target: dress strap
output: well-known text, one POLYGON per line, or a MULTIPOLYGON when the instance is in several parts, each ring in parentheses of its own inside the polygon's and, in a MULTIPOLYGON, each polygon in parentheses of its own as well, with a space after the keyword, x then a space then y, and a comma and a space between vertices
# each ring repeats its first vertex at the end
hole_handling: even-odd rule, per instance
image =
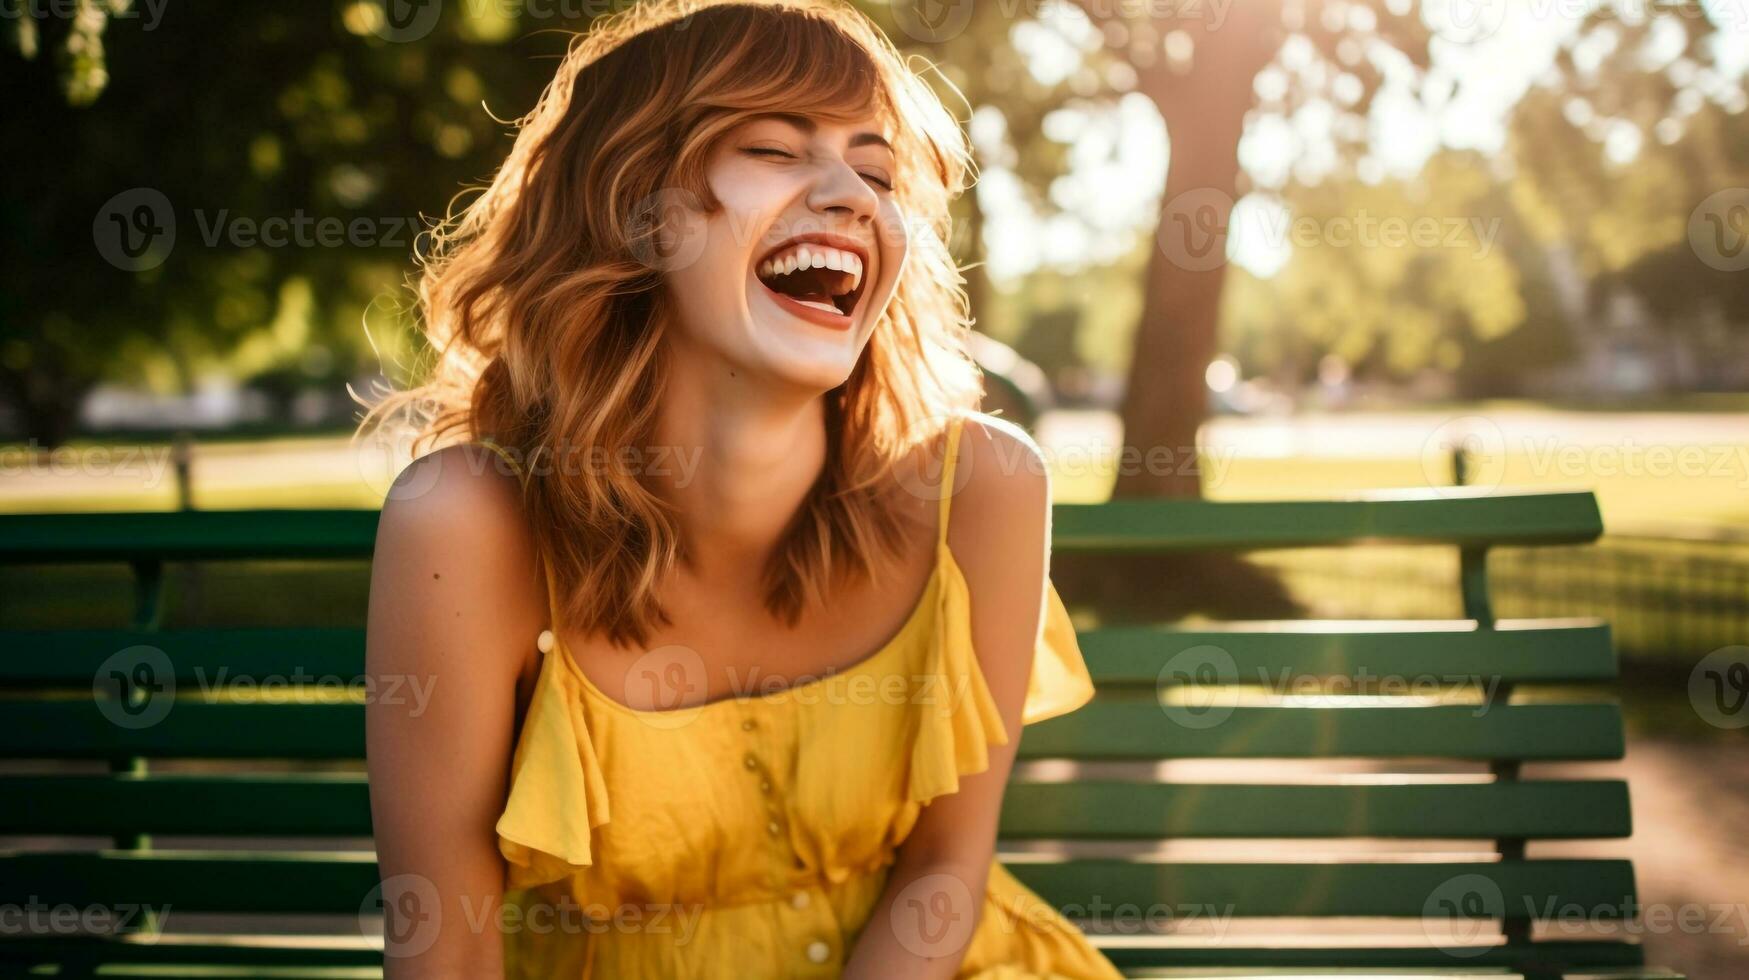
POLYGON ((528 476, 525 470, 516 459, 512 451, 488 437, 479 440, 477 444, 491 451, 502 459, 523 484, 526 489, 528 476))
POLYGON ((954 480, 958 454, 959 437, 964 421, 964 414, 957 414, 949 423, 947 430, 946 451, 942 474, 939 516, 938 547, 946 547, 948 538, 948 523, 952 499, 956 491, 954 480))
MULTIPOLYGON (((538 638, 538 645, 543 652, 550 652, 556 645, 556 636, 561 618, 562 605, 559 600, 550 553, 540 547, 537 541, 537 549, 540 553, 549 606, 549 628, 538 638)), ((516 459, 511 451, 489 438, 483 438, 478 443, 499 456, 518 477, 526 491, 528 483, 528 472, 516 459)))

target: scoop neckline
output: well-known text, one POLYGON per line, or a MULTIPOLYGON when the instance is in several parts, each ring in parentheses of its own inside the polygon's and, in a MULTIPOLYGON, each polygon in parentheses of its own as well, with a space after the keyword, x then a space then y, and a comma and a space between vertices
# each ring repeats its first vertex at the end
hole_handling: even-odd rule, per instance
POLYGON ((642 709, 626 704, 603 691, 588 676, 572 656, 561 638, 555 633, 553 637, 553 650, 547 656, 560 656, 566 668, 579 682, 584 692, 619 712, 638 717, 667 717, 701 713, 720 706, 746 706, 757 703, 770 703, 806 692, 826 683, 868 670, 893 651, 901 648, 930 609, 939 606, 938 590, 942 587, 943 567, 955 561, 946 542, 939 542, 936 560, 919 599, 905 621, 890 638, 874 651, 846 665, 815 676, 809 680, 774 691, 724 696, 697 704, 667 709, 642 709))

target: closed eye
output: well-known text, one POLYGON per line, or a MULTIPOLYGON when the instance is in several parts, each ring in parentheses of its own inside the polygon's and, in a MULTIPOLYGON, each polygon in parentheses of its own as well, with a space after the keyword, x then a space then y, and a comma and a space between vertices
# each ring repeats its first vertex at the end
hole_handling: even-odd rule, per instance
MULTIPOLYGON (((797 159, 796 155, 782 149, 774 147, 747 147, 742 151, 750 155, 772 157, 787 159, 797 159)), ((876 174, 870 173, 863 173, 859 175, 887 191, 891 192, 895 188, 892 182, 876 174)))

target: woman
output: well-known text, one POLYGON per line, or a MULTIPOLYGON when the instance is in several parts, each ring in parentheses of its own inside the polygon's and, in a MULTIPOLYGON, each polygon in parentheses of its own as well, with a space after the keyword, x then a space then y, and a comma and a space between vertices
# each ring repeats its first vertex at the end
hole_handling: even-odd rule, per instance
POLYGON ((871 22, 835 0, 645 5, 607 19, 574 44, 490 187, 445 230, 419 284, 422 310, 438 358, 429 382, 372 413, 410 419, 432 451, 403 472, 383 510, 370 590, 368 672, 432 681, 425 710, 375 701, 366 714, 372 804, 387 914, 389 976, 666 977, 1117 977, 1081 934, 993 860, 998 813, 1022 725, 1078 708, 1093 692, 1065 611, 1048 579, 1049 485, 1037 448, 1020 429, 971 411, 979 395, 959 277, 945 244, 948 200, 963 189, 971 162, 961 129, 871 22))

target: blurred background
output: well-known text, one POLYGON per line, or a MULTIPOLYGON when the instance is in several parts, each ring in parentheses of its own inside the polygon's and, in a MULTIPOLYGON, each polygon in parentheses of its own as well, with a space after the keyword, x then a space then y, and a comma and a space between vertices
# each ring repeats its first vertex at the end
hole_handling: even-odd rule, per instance
MULTIPOLYGON (((983 176, 958 204, 954 249, 967 268, 989 404, 1032 430, 1052 461, 1060 502, 1143 496, 1318 498, 1382 488, 1574 486, 1598 493, 1608 531, 1598 546, 1497 552, 1492 567, 1501 617, 1599 615, 1613 623, 1625 670, 1637 868, 1645 901, 1735 909, 1734 927, 1646 935, 1653 961, 1701 976, 1749 976, 1748 709, 1723 719, 1689 702, 1690 678, 1703 656, 1749 644, 1749 12, 1742 0, 926 0, 913 6, 861 5, 906 51, 923 57, 973 137, 983 176)), ((8 260, 0 268, 0 512, 376 506, 402 462, 389 449, 348 444, 359 404, 415 376, 423 360, 406 287, 420 234, 457 194, 489 177, 568 43, 609 0, 321 0, 297 4, 170 0, 20 0, 0 20, 7 175, 0 202, 8 260)), ((1224 566, 1156 566, 1136 604, 1155 616, 1461 617, 1452 555, 1365 548, 1364 554, 1271 552, 1224 566)), ((362 621, 362 583, 287 572, 272 595, 197 581, 177 615, 254 622, 362 621)), ((88 581, 4 572, 0 603, 9 625, 48 621, 99 602, 88 581)), ((1059 568, 1066 596, 1093 569, 1059 568)))

